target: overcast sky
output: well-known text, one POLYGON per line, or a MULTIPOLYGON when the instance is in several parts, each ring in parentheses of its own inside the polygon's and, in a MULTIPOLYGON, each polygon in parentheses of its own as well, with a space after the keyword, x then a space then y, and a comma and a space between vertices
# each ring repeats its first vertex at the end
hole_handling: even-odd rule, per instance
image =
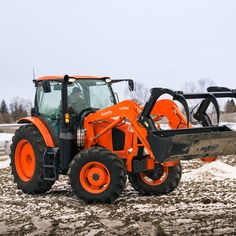
POLYGON ((144 83, 150 87, 167 87, 180 90, 185 81, 195 81, 201 78, 209 78, 215 81, 218 85, 236 88, 236 1, 198 0, 194 1, 188 0, 176 1, 158 0, 16 0, 0 0, 0 100, 4 98, 9 102, 15 96, 33 99, 34 89, 32 82, 32 68, 35 68, 36 76, 60 74, 107 75, 116 78, 131 78, 144 83))

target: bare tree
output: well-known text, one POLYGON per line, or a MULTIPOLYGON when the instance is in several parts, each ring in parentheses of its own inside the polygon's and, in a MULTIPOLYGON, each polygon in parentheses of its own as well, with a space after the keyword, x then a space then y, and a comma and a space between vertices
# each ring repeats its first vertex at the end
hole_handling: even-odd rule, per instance
POLYGON ((194 82, 185 82, 183 86, 182 90, 187 93, 194 93, 196 90, 196 86, 194 82))
POLYGON ((136 81, 134 81, 134 91, 130 91, 127 89, 128 90, 127 92, 129 96, 132 100, 135 100, 138 104, 143 105, 147 102, 150 96, 150 88, 147 87, 143 84, 136 81))
POLYGON ((207 79, 199 79, 198 82, 198 87, 200 92, 206 92, 208 87, 215 85, 215 82, 214 81, 209 79, 210 78, 205 78, 207 79))
POLYGON ((15 121, 25 116, 29 115, 32 107, 32 104, 30 100, 22 99, 24 98, 15 97, 10 105, 11 116, 13 120, 14 121, 15 121))
POLYGON ((196 81, 197 82, 192 81, 184 83, 184 84, 182 88, 183 91, 187 93, 197 93, 206 92, 208 87, 215 85, 215 82, 212 80, 208 78, 203 78, 196 81))

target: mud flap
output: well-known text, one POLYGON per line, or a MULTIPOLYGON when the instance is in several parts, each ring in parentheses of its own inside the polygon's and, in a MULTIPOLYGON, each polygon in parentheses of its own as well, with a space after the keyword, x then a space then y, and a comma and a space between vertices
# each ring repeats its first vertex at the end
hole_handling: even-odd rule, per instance
POLYGON ((168 161, 177 160, 187 160, 211 156, 215 156, 236 154, 236 132, 231 130, 226 126, 213 126, 211 127, 205 127, 184 129, 168 130, 160 130, 148 131, 148 139, 150 146, 157 161, 161 163, 168 161))

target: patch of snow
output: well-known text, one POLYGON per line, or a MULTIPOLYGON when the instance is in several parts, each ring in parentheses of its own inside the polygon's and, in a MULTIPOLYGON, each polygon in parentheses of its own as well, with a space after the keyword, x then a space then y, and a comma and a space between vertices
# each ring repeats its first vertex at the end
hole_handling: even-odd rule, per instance
POLYGON ((6 168, 10 166, 10 160, 8 157, 6 160, 2 161, 0 161, 0 169, 6 168))
POLYGON ((4 142, 7 141, 11 141, 13 136, 14 136, 14 134, 8 133, 0 133, 0 141, 4 142))
POLYGON ((232 179, 236 179, 236 167, 232 166, 231 166, 220 161, 213 161, 215 162, 205 164, 201 167, 190 172, 183 174, 182 179, 182 181, 202 180, 207 180, 212 179, 219 180, 232 179))
POLYGON ((10 153, 10 146, 12 142, 13 141, 11 141, 14 134, 8 133, 0 133, 0 169, 8 167, 10 162, 8 154, 9 155, 10 153))
POLYGON ((222 126, 225 125, 231 129, 234 130, 236 130, 236 123, 232 122, 220 122, 221 127, 222 126))

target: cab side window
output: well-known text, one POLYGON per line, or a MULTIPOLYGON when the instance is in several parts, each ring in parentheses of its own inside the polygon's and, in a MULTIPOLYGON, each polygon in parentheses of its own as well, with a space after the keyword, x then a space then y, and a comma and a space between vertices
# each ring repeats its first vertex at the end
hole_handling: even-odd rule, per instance
POLYGON ((61 92, 60 85, 58 89, 58 83, 56 82, 50 82, 51 91, 49 92, 44 92, 42 85, 37 87, 36 96, 36 105, 38 113, 43 115, 51 117, 56 116, 59 111, 61 102, 61 92))

